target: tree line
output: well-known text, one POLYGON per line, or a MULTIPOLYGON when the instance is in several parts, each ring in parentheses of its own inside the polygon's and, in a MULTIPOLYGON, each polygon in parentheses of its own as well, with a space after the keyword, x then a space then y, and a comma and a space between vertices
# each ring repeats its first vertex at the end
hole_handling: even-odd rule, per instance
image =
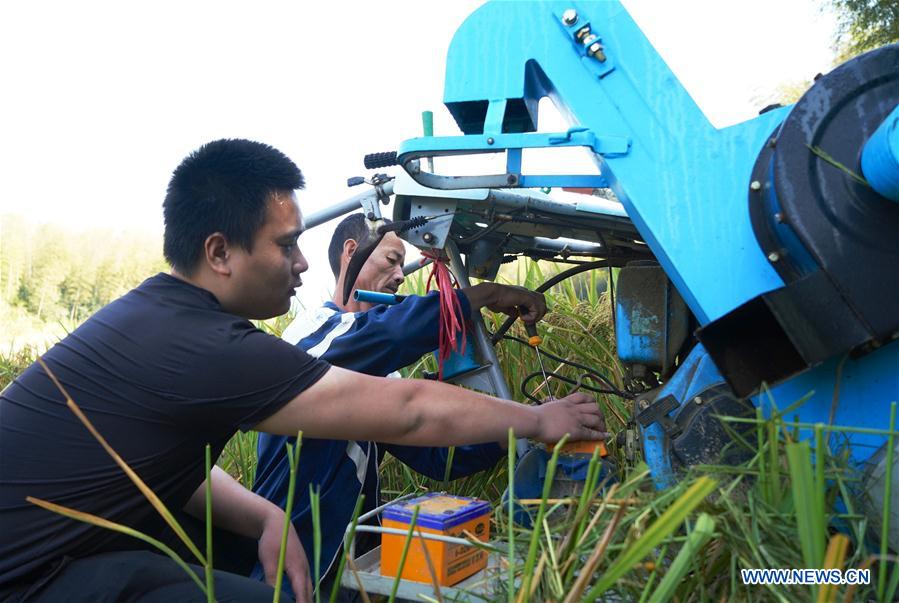
POLYGON ((0 346, 18 337, 28 337, 48 330, 71 329, 97 310, 133 287, 149 276, 167 268, 162 253, 161 236, 132 231, 117 231, 110 229, 71 230, 62 225, 36 224, 19 215, 0 215, 0 346))

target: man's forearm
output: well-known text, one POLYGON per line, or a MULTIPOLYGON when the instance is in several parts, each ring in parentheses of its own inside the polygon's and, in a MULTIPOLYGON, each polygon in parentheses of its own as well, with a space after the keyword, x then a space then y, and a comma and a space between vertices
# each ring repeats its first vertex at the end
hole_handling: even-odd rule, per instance
MULTIPOLYGON (((216 526, 257 540, 261 534, 266 521, 272 520, 280 510, 276 505, 246 489, 222 469, 216 466, 211 471, 213 510, 213 522, 216 526)), ((205 481, 193 494, 184 509, 189 514, 199 519, 205 519, 205 481)))
POLYGON ((492 305, 496 302, 496 296, 497 286, 493 283, 486 282, 462 289, 462 292, 469 301, 473 318, 477 316, 482 308, 492 305))
POLYGON ((407 436, 407 444, 445 446, 486 442, 502 440, 511 426, 517 437, 536 437, 539 433, 539 417, 534 408, 516 402, 499 399, 465 389, 433 381, 406 380, 410 382, 396 385, 414 385, 410 388, 405 388, 408 395, 406 412, 411 420, 412 428, 407 436), (466 441, 460 443, 460 436, 464 435, 466 441))
POLYGON ((501 441, 511 427, 517 437, 530 437, 555 442, 567 433, 578 439, 596 439, 595 428, 601 424, 601 415, 594 398, 579 392, 538 407, 527 406, 441 383, 421 380, 377 378, 331 367, 318 381, 278 411, 257 425, 256 430, 289 436, 301 429, 306 437, 353 440, 372 440, 395 444, 423 446, 445 446, 501 441))

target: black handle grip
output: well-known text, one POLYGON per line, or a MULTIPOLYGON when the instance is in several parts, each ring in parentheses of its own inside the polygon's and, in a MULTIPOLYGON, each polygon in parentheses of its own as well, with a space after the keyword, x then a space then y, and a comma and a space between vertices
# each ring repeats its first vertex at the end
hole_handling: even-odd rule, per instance
POLYGON ((397 165, 397 153, 394 151, 388 152, 374 153, 365 155, 364 160, 364 165, 366 169, 375 169, 397 165))

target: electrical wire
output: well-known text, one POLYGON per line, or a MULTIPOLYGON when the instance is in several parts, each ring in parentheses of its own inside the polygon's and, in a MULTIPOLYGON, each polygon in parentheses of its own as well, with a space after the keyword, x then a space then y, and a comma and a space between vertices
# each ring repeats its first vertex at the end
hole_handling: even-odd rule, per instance
MULTIPOLYGON (((597 376, 592 373, 586 373, 582 375, 576 380, 559 374, 554 372, 546 372, 547 379, 551 377, 556 379, 576 386, 576 389, 583 389, 601 394, 609 394, 623 397, 632 398, 633 396, 619 390, 605 389, 586 385, 583 381, 585 377, 593 379, 597 376)), ((521 383, 520 390, 522 394, 530 400, 541 405, 543 401, 528 392, 528 383, 535 378, 543 378, 543 374, 540 370, 527 375, 521 383)))
MULTIPOLYGON (((560 363, 574 367, 584 371, 580 378, 588 377, 605 385, 609 389, 603 389, 593 388, 582 383, 563 376, 556 373, 547 373, 547 377, 551 375, 560 380, 572 384, 577 385, 594 392, 611 394, 628 399, 633 399, 635 396, 631 393, 620 389, 607 377, 590 367, 574 361, 562 358, 552 353, 541 347, 539 353, 560 363)), ((521 388, 522 393, 530 399, 536 400, 527 393, 525 387, 528 381, 533 378, 533 375, 542 375, 542 371, 528 375, 522 383, 521 388)), ((529 343, 517 337, 507 335, 502 338, 514 341, 529 347, 529 343)))
MULTIPOLYGON (((552 277, 539 286, 536 291, 541 293, 546 291, 560 282, 572 276, 589 270, 614 266, 617 267, 623 266, 628 260, 624 258, 613 258, 611 259, 604 259, 577 265, 558 274, 552 277)), ((491 336, 491 341, 494 345, 500 341, 517 318, 510 315, 502 324, 491 336)))

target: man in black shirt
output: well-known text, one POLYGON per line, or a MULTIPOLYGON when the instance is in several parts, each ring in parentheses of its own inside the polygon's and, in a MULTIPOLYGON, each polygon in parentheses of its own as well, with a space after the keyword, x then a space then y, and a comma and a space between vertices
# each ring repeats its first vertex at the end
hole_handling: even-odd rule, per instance
MULTIPOLYGON (((569 432, 575 439, 596 439, 604 426, 593 399, 580 393, 539 407, 527 407, 439 383, 371 377, 327 365, 286 342, 257 330, 247 319, 265 319, 285 313, 308 265, 296 242, 304 227, 294 191, 303 187, 302 173, 285 155, 267 145, 243 140, 221 140, 207 144, 186 158, 173 174, 165 198, 165 255, 172 267, 171 274, 158 274, 101 310, 45 354, 44 361, 104 437, 170 509, 202 518, 205 506, 204 447, 209 442, 216 458, 236 429, 334 439, 374 440, 407 445, 457 445, 500 440, 511 426, 518 435, 553 442, 569 432)), ((30 495, 127 525, 159 538, 165 531, 161 519, 125 475, 66 406, 64 397, 39 365, 31 365, 0 396, 0 600, 206 600, 203 594, 173 561, 142 549, 136 540, 40 509, 24 500, 30 495)), ((284 516, 280 508, 243 488, 217 467, 211 475, 214 524, 258 542, 258 557, 273 584, 284 516)), ((216 572, 216 597, 220 600, 270 600, 270 587, 230 573, 216 572)), ((285 572, 299 601, 312 595, 306 558, 295 532, 290 531, 285 572)))

